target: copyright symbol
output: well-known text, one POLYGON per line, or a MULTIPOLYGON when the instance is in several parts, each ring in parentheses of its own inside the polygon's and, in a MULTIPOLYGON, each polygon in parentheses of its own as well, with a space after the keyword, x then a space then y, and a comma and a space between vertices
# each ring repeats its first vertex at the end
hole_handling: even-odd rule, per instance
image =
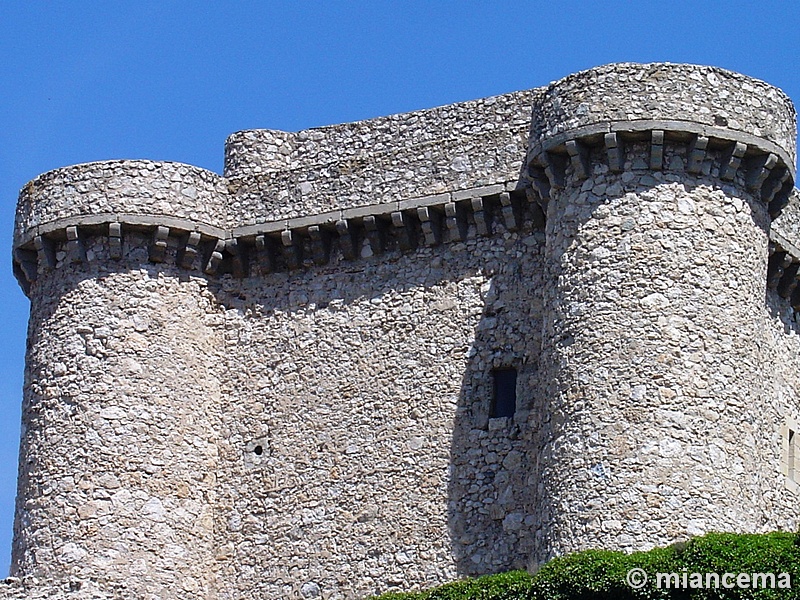
POLYGON ((626 575, 626 582, 629 587, 633 589, 642 589, 647 583, 648 575, 642 568, 633 568, 628 571, 626 575))

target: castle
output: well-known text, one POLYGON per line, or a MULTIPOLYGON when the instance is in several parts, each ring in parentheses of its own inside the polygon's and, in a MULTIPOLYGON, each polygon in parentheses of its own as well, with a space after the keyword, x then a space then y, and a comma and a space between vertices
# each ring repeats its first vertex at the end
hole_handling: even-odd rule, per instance
POLYGON ((712 530, 752 532, 799 528, 800 324, 800 196, 794 187, 796 124, 794 106, 780 90, 760 81, 709 66, 624 63, 588 70, 537 89, 394 116, 292 133, 264 130, 236 132, 226 142, 224 176, 183 164, 130 160, 82 164, 45 173, 23 187, 16 212, 14 270, 31 304, 12 574, 0 598, 72 598, 177 599, 357 598, 394 588, 415 589, 465 576, 535 566, 551 556, 585 548, 645 549, 712 530))

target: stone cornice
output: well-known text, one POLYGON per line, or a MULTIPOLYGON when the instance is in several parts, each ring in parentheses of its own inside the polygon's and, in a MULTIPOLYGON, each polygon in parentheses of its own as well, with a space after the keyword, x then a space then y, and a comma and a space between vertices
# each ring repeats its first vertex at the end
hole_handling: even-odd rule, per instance
POLYGON ((691 175, 709 174, 713 171, 721 182, 734 182, 739 177, 746 188, 768 205, 771 216, 776 217, 787 204, 794 187, 794 167, 789 162, 787 153, 772 143, 743 133, 681 122, 657 121, 642 121, 591 125, 550 138, 528 154, 528 172, 533 185, 545 203, 549 201, 552 188, 560 189, 565 186, 568 173, 579 181, 590 177, 594 164, 604 164, 613 172, 622 173, 625 169, 626 147, 633 144, 649 144, 649 160, 638 168, 691 175), (665 160, 665 149, 668 145, 673 148, 682 147, 682 154, 678 160, 665 160))
POLYGON ((63 248, 69 263, 86 262, 85 238, 98 235, 108 237, 112 258, 121 259, 125 235, 134 232, 150 236, 149 258, 152 263, 165 262, 169 239, 174 238, 178 245, 176 264, 181 267, 214 276, 226 273, 239 277, 327 264, 334 246, 342 259, 351 260, 367 255, 380 255, 394 250, 409 251, 421 246, 435 246, 443 243, 463 241, 470 235, 491 236, 500 228, 505 231, 516 231, 528 224, 541 228, 544 218, 537 204, 529 202, 529 196, 514 180, 505 183, 355 208, 292 219, 284 219, 226 230, 196 221, 160 215, 109 213, 59 219, 35 227, 18 238, 14 251, 14 270, 25 292, 40 274, 57 267, 56 248, 63 248))
POLYGON ((786 150, 773 142, 747 133, 719 127, 710 126, 688 121, 644 120, 596 123, 558 134, 529 149, 528 154, 528 163, 544 164, 547 160, 543 155, 548 152, 565 154, 565 146, 568 141, 577 140, 586 145, 602 145, 606 133, 616 133, 624 140, 638 141, 642 139, 642 134, 652 137, 652 131, 662 131, 666 139, 686 140, 688 135, 696 138, 707 138, 712 141, 712 145, 734 145, 738 143, 746 144, 748 155, 765 154, 775 154, 779 159, 781 165, 789 170, 793 179, 796 174, 795 167, 786 150))

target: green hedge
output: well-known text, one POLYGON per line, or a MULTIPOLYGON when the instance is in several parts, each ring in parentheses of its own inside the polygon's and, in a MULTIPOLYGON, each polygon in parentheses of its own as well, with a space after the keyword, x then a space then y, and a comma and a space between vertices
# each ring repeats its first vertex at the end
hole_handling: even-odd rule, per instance
MULTIPOLYGON (((546 564, 532 577, 522 571, 517 571, 456 582, 419 593, 389 593, 375 600, 685 600, 800 600, 800 534, 779 532, 761 535, 741 534, 708 534, 685 543, 633 554, 596 550, 585 551, 554 559, 546 564), (789 573, 792 588, 728 589, 720 585, 715 589, 692 589, 692 573, 717 573, 720 577, 726 573, 774 573, 776 578, 782 573, 789 573), (677 573, 681 580, 685 571, 689 588, 657 588, 655 573, 677 573), (640 589, 632 589, 626 582, 627 572, 635 568, 642 569, 648 576, 648 583, 640 589)), ((787 580, 778 578, 775 586, 787 580)))
POLYGON ((789 600, 800 599, 800 535, 793 533, 772 533, 762 535, 710 534, 668 547, 630 554, 602 551, 586 551, 555 559, 544 565, 534 578, 527 600, 680 600, 686 598, 702 600, 744 599, 759 600, 789 600), (721 585, 715 589, 658 589, 655 580, 655 573, 676 573, 680 576, 687 572, 687 582, 691 583, 691 574, 758 573, 790 574, 792 589, 726 589, 721 585), (626 584, 625 577, 629 570, 635 568, 642 569, 648 576, 648 584, 636 591, 626 584))
POLYGON ((415 593, 389 593, 380 596, 372 600, 515 600, 527 598, 531 588, 531 577, 526 571, 513 571, 496 575, 491 575, 449 583, 427 591, 415 593))

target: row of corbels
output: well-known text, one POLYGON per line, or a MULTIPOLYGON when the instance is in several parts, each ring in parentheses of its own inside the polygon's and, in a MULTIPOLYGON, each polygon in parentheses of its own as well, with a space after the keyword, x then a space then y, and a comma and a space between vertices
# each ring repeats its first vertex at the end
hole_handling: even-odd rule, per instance
POLYGON ((395 248, 403 252, 412 251, 421 245, 432 247, 443 243, 464 241, 468 238, 470 225, 474 226, 475 235, 487 237, 493 235, 499 221, 508 232, 522 229, 525 218, 525 195, 502 192, 495 199, 477 197, 466 200, 366 216, 356 219, 341 219, 297 229, 285 229, 279 232, 264 233, 246 238, 218 240, 203 270, 210 275, 218 274, 225 258, 229 257, 230 272, 237 277, 247 277, 251 263, 262 274, 283 270, 296 270, 311 264, 321 266, 329 263, 335 246, 344 260, 352 260, 362 256, 362 248, 367 244, 370 255, 381 255, 395 248))
MULTIPOLYGON (((713 138, 714 145, 723 144, 719 165, 719 176, 722 181, 732 182, 740 168, 744 169, 745 184, 750 191, 760 195, 762 201, 768 204, 770 214, 775 218, 788 202, 794 183, 791 171, 774 153, 766 152, 740 141, 720 140, 713 138)), ((564 141, 563 147, 552 148, 541 153, 529 162, 529 173, 532 183, 544 203, 549 202, 552 189, 562 189, 566 186, 567 166, 571 166, 574 177, 581 182, 592 175, 591 154, 597 135, 564 141)), ((622 132, 607 132, 601 138, 608 167, 611 172, 620 173, 624 170, 626 141, 622 132)), ((692 135, 687 150, 686 172, 697 175, 702 173, 712 138, 702 135, 692 135)), ((649 169, 656 171, 668 170, 664 160, 664 151, 666 132, 662 130, 651 130, 650 136, 649 169)))
MULTIPOLYGON (((425 206, 309 225, 301 228, 272 231, 240 238, 221 239, 177 227, 157 226, 151 228, 152 236, 148 249, 148 259, 155 264, 173 260, 184 269, 201 270, 210 276, 229 272, 238 277, 247 277, 254 265, 260 274, 328 264, 335 246, 344 259, 351 260, 363 256, 362 248, 367 245, 372 255, 381 255, 390 250, 411 251, 421 245, 430 246, 466 240, 472 230, 476 236, 492 236, 500 223, 507 231, 516 231, 522 228, 526 219, 532 219, 542 226, 543 218, 537 207, 530 215, 526 193, 519 191, 425 206)), ((57 249, 65 252, 64 261, 71 263, 81 263, 87 260, 84 236, 98 233, 98 225, 84 231, 79 226, 70 226, 58 233, 36 236, 33 240, 33 248, 15 249, 15 268, 29 285, 42 272, 54 269, 57 265, 57 249)), ((110 258, 116 260, 123 258, 125 225, 119 221, 106 224, 110 258)), ((142 226, 132 227, 131 231, 143 232, 142 226)))
POLYGON ((794 256, 774 242, 770 242, 769 249, 769 257, 767 277, 767 286, 775 291, 782 297, 788 300, 795 310, 800 311, 800 258, 794 256))

